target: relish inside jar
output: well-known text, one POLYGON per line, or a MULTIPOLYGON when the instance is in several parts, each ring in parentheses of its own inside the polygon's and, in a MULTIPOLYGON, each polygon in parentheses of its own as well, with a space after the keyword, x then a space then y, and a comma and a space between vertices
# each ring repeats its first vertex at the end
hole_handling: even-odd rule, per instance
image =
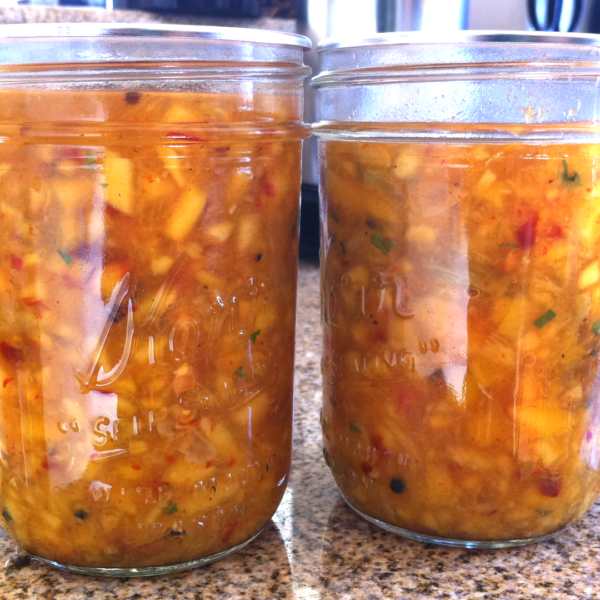
MULTIPOLYGON (((0 86, 0 337, 0 466, 2 525, 29 552, 66 568, 97 574, 142 575, 178 570, 215 560, 244 545, 259 533, 277 508, 286 487, 291 458, 293 369, 301 141, 307 130, 301 123, 302 47, 296 48, 301 64, 268 65, 237 62, 95 64, 83 73, 79 66, 64 66, 63 85, 45 85, 46 73, 57 67, 39 67, 38 81, 0 86), (123 82, 125 70, 136 80, 123 82), (252 82, 258 68, 263 79, 252 82)), ((5 67, 3 76, 14 79, 20 67, 5 67)), ((239 51, 262 51, 260 42, 239 51)), ((221 39, 214 46, 228 49, 221 39)))
MULTIPOLYGON (((597 498, 600 412, 596 379, 600 346, 600 190, 595 177, 600 147, 594 144, 399 142, 329 139, 319 142, 322 165, 322 286, 324 333, 324 403, 322 417, 325 458, 346 500, 365 517, 391 530, 422 539, 448 543, 498 546, 523 543, 548 536, 580 517, 597 498)), ((507 128, 508 137, 523 134, 523 128, 507 128)), ((477 126, 456 126, 467 137, 477 126)))

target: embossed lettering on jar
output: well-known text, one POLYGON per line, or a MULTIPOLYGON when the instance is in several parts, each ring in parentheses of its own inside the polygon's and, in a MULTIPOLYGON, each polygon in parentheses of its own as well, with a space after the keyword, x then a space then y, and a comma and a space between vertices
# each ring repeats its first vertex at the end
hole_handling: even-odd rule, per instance
POLYGON ((72 25, 69 39, 49 27, 0 29, 0 46, 7 49, 7 64, 0 66, 0 283, 1 498, 3 526, 29 552, 67 568, 106 575, 156 574, 207 563, 238 549, 258 534, 276 510, 286 487, 291 455, 292 394, 301 139, 308 133, 301 121, 304 37, 195 28, 130 31, 115 27, 101 35, 92 27, 72 25), (83 36, 92 34, 92 49, 108 63, 15 65, 44 61, 38 34, 48 35, 56 56, 78 61, 83 36), (135 58, 122 62, 134 43, 135 58), (61 83, 53 83, 58 69, 61 83))
POLYGON ((323 74, 316 78, 322 122, 319 126, 322 200, 322 265, 324 402, 322 416, 324 455, 347 502, 364 517, 393 532, 422 540, 452 545, 498 547, 524 544, 550 537, 583 515, 598 495, 600 405, 596 386, 600 345, 600 233, 596 166, 600 152, 600 130, 595 120, 598 40, 592 38, 522 37, 488 34, 432 42, 420 37, 388 36, 347 46, 333 43, 321 50, 323 74), (497 77, 499 65, 509 57, 513 61, 502 78, 497 77), (576 61, 582 78, 571 83, 576 61))

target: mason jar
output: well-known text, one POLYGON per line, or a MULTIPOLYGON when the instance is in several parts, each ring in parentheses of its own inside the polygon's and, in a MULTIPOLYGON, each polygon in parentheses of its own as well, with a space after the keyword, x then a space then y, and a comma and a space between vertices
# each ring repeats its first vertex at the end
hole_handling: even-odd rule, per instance
POLYGON ((598 376, 600 344, 600 127, 597 119, 600 37, 525 33, 462 33, 436 36, 396 34, 355 41, 326 43, 320 47, 321 73, 314 81, 318 93, 321 177, 323 350, 324 400, 322 418, 325 458, 347 503, 366 519, 392 532, 420 540, 465 547, 500 547, 521 545, 551 537, 584 514, 598 496, 600 462, 598 376))
POLYGON ((26 551, 58 566, 85 573, 126 576, 165 573, 205 564, 238 550, 259 534, 276 509, 286 488, 291 458, 293 370, 301 140, 309 134, 302 120, 303 52, 311 43, 304 37, 272 32, 204 27, 53 24, 0 27, 0 439, 1 523, 26 551))

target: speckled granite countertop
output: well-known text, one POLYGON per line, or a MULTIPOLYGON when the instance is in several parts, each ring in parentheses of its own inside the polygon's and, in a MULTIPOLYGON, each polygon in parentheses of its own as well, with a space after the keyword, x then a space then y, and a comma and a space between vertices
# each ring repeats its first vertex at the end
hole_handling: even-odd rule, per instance
MULTIPOLYGON (((202 569, 163 577, 146 579, 103 579, 64 573, 42 563, 21 561, 0 575, 0 599, 121 600, 233 600, 237 599, 370 600, 382 598, 415 599, 469 599, 527 600, 600 599, 600 504, 596 504, 582 521, 551 541, 528 547, 505 550, 464 550, 439 547, 406 540, 380 530, 359 518, 345 506, 322 459, 318 412, 321 399, 319 362, 320 342, 318 271, 316 267, 303 266, 300 271, 296 381, 296 430, 293 472, 285 498, 274 518, 256 541, 235 555, 202 569)), ((2 564, 15 554, 14 544, 5 536, 0 538, 0 560, 2 564)))

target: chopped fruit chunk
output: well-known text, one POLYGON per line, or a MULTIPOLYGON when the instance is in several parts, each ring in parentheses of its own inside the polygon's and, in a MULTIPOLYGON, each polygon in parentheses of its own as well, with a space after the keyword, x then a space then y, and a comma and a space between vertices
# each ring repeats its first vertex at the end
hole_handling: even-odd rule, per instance
POLYGON ((203 211, 206 201, 206 195, 200 188, 192 188, 185 191, 174 208, 167 224, 166 234, 175 240, 184 240, 193 228, 203 211))

